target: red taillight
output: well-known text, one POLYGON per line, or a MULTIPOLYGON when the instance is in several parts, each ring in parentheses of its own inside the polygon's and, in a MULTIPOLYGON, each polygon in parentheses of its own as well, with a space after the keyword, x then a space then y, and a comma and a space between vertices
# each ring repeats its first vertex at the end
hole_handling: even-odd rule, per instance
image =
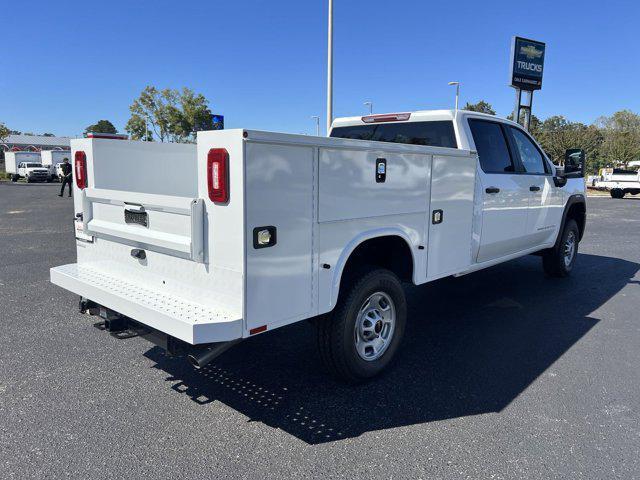
POLYGON ((74 158, 75 168, 75 172, 76 184, 79 189, 84 189, 87 185, 87 177, 86 156, 85 152, 81 151, 77 151, 74 158))
POLYGON ((208 154, 207 163, 207 168, 208 190, 209 197, 212 202, 224 203, 228 201, 229 197, 228 178, 229 169, 228 162, 229 155, 226 149, 211 149, 208 154))
POLYGON ((407 112, 407 113, 382 114, 378 115, 371 115, 362 117, 362 121, 366 123, 375 123, 397 121, 405 121, 410 119, 411 113, 407 112))

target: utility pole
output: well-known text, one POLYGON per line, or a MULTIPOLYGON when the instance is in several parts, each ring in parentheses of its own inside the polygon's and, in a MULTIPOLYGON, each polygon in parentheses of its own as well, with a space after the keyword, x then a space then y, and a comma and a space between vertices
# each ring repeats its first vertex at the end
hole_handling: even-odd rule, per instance
POLYGON ((328 0, 329 9, 328 12, 328 48, 327 71, 327 135, 328 135, 331 127, 333 116, 333 0, 328 0))
POLYGON ((373 103, 371 101, 367 101, 363 103, 365 104, 364 105, 369 107, 369 114, 371 115, 373 111, 373 103))
POLYGON ((316 136, 320 136, 320 116, 314 116, 316 115, 310 117, 310 118, 315 120, 316 128, 316 136))
POLYGON ((456 86, 455 106, 455 109, 456 115, 459 108, 459 100, 460 86, 460 82, 454 81, 448 83, 449 86, 456 86))

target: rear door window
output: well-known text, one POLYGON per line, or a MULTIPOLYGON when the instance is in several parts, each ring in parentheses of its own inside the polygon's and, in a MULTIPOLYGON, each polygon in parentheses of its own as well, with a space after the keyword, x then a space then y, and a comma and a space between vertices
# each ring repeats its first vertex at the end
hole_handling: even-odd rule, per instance
POLYGON ((470 119, 469 124, 479 158, 482 170, 486 173, 510 173, 515 172, 514 164, 511 157, 503 130, 499 123, 489 121, 470 119))
POLYGON ((518 153, 525 172, 529 173, 546 174, 545 162, 541 153, 531 140, 527 136, 525 133, 518 129, 513 127, 509 127, 511 132, 516 149, 518 153))
POLYGON ((457 148, 454 129, 452 121, 429 121, 427 122, 413 122, 359 125, 340 127, 335 127, 331 133, 331 137, 409 144, 457 148))

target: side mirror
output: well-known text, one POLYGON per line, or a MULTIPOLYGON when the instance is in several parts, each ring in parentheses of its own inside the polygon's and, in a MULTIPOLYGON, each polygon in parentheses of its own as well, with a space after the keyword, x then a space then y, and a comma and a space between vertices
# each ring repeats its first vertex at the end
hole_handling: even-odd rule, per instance
POLYGON ((568 178, 583 178, 585 170, 585 152, 581 149, 567 149, 565 153, 564 166, 564 176, 568 178))
POLYGON ((563 187, 565 186, 567 182, 567 178, 563 173, 559 173, 559 174, 553 177, 554 185, 557 187, 563 187))

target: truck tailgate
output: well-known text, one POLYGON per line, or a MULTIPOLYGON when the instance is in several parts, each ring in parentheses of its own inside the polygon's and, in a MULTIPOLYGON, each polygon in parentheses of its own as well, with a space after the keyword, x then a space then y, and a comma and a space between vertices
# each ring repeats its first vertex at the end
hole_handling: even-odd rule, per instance
POLYGON ((178 256, 200 262, 204 261, 204 239, 203 235, 204 215, 203 201, 200 199, 92 188, 88 188, 83 191, 83 220, 85 233, 144 248, 178 256))

